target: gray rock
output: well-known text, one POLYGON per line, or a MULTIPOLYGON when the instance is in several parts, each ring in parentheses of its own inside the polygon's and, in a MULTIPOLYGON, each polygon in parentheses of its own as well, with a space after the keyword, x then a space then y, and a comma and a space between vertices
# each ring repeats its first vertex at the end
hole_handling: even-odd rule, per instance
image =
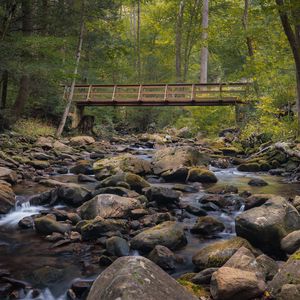
POLYGON ((202 217, 199 217, 194 225, 191 229, 191 232, 196 234, 207 235, 213 235, 217 233, 222 232, 225 228, 224 224, 215 218, 211 216, 206 216, 202 217))
POLYGON ((237 235, 242 237, 250 241, 252 245, 258 247, 267 254, 282 255, 282 251, 280 243, 282 238, 283 238, 291 232, 300 229, 300 216, 297 210, 283 198, 278 196, 279 197, 274 197, 259 207, 255 207, 240 214, 235 221, 237 235))
POLYGON ((130 249, 128 243, 125 239, 115 236, 106 240, 106 249, 107 251, 110 255, 119 257, 124 256, 128 256, 129 254, 130 249))
POLYGON ((143 257, 122 257, 117 260, 111 265, 97 278, 92 287, 86 300, 98 300, 135 299, 159 300, 163 299, 182 300, 195 300, 199 298, 191 294, 171 277, 151 261, 143 257))
POLYGON ((264 180, 259 178, 255 178, 251 179, 248 183, 248 185, 253 186, 265 186, 269 184, 264 180))
POLYGON ((194 276, 192 277, 191 281, 192 283, 200 285, 205 284, 209 284, 211 280, 212 274, 218 270, 218 268, 208 268, 201 271, 194 276))
POLYGON ((148 229, 143 231, 134 237, 131 241, 131 248, 144 251, 148 251, 152 250, 155 246, 160 245, 167 247, 173 250, 185 245, 187 242, 185 234, 183 228, 179 223, 171 221, 167 221, 148 229))
POLYGON ((44 217, 35 218, 34 221, 35 228, 38 233, 44 234, 46 235, 51 234, 54 232, 63 233, 67 232, 71 230, 71 226, 69 224, 65 224, 60 222, 58 222, 51 217, 47 216, 42 216, 44 217))
POLYGON ((0 180, 3 180, 8 182, 12 184, 15 184, 17 181, 17 173, 14 171, 8 168, 2 167, 0 167, 0 180))
POLYGON ((282 250, 289 254, 291 254, 295 252, 296 250, 300 248, 300 230, 297 230, 290 233, 281 240, 281 246, 282 250))
POLYGON ((154 186, 149 188, 146 192, 146 197, 147 197, 149 201, 155 201, 158 205, 162 205, 175 204, 179 202, 179 200, 181 193, 170 188, 162 187, 154 187, 154 186))
POLYGON ((171 270, 175 269, 175 266, 176 258, 173 252, 165 246, 157 245, 150 253, 148 257, 149 259, 165 270, 171 270))

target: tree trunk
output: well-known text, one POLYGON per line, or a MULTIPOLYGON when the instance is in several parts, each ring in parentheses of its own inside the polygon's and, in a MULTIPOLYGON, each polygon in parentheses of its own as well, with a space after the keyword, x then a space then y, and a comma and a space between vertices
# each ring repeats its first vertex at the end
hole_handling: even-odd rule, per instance
POLYGON ((1 40, 5 40, 4 39, 8 31, 12 20, 14 16, 16 11, 17 5, 16 1, 12 1, 11 3, 7 4, 6 14, 5 15, 3 19, 2 25, 1 36, 1 40))
POLYGON ((84 27, 84 16, 82 15, 79 38, 76 56, 76 61, 74 70, 73 74, 73 78, 69 94, 68 95, 67 104, 64 111, 60 124, 55 135, 59 138, 61 135, 63 131, 67 118, 69 114, 73 99, 74 92, 76 81, 76 77, 78 73, 78 69, 80 61, 83 41, 84 27))
POLYGON ((244 3, 244 11, 242 21, 243 27, 246 34, 246 41, 248 52, 249 57, 253 57, 254 56, 253 45, 251 37, 249 37, 248 32, 248 24, 249 0, 245 0, 244 3))
POLYGON ((202 41, 204 45, 201 50, 200 67, 200 83, 207 83, 208 60, 208 45, 207 47, 208 32, 209 10, 209 0, 203 0, 202 21, 202 41))
POLYGON ((182 32, 183 20, 185 1, 183 0, 181 0, 179 4, 179 9, 177 18, 176 31, 175 51, 176 53, 176 80, 177 82, 181 82, 182 80, 182 32))
POLYGON ((6 107, 7 94, 8 80, 8 71, 6 70, 4 70, 2 76, 2 84, 1 101, 1 109, 5 109, 6 107))
MULTIPOLYGON (((283 28, 289 42, 293 55, 295 63, 296 71, 297 93, 297 101, 298 123, 298 136, 300 133, 300 28, 300 17, 297 15, 295 18, 296 11, 300 11, 298 9, 294 8, 295 10, 291 12, 294 16, 295 32, 293 30, 289 17, 288 13, 286 10, 285 4, 283 0, 276 0, 277 5, 279 14, 283 28)), ((294 1, 295 7, 299 4, 294 1)))
MULTIPOLYGON (((19 89, 17 97, 13 106, 13 113, 15 118, 18 119, 20 116, 30 95, 30 76, 26 72, 21 76, 20 80, 19 89)), ((29 36, 31 35, 33 30, 32 17, 32 4, 31 0, 22 0, 22 32, 24 36, 29 36)))
POLYGON ((140 41, 141 23, 141 0, 137 0, 137 71, 138 83, 141 83, 141 52, 140 41))

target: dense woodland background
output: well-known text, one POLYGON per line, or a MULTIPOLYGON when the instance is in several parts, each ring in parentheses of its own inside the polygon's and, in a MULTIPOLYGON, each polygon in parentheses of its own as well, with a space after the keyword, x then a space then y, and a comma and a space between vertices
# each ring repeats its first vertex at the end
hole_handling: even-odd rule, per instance
MULTIPOLYGON (((253 82, 252 89, 247 98, 252 104, 244 109, 242 133, 244 137, 262 133, 269 138, 278 139, 293 137, 297 131, 296 108, 297 95, 296 80, 297 52, 300 59, 300 17, 298 0, 262 0, 210 0, 209 7, 208 41, 202 39, 202 0, 139 0, 131 1, 89 0, 84 3, 80 0, 0 0, 0 35, 1 111, 2 127, 12 126, 16 131, 32 127, 40 130, 55 127, 59 124, 65 104, 62 99, 63 89, 60 84, 70 84, 73 74, 77 44, 82 20, 85 26, 81 59, 76 83, 144 83, 199 82, 201 48, 207 44, 209 51, 208 82, 253 82), (292 30, 293 42, 287 29, 292 30)), ((93 108, 86 111, 97 119, 96 131, 100 134, 120 129, 133 130, 146 130, 150 127, 159 130, 167 126, 190 127, 193 133, 201 132, 210 135, 216 134, 223 128, 235 126, 235 115, 234 108, 215 107, 211 108, 136 108, 93 108)))

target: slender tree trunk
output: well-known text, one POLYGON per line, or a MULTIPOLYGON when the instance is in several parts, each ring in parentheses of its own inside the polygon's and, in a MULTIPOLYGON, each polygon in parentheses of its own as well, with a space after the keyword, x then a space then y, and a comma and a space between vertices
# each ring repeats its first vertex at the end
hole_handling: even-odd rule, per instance
MULTIPOLYGON (((17 119, 19 118, 21 114, 30 95, 30 76, 26 72, 21 76, 20 80, 19 89, 13 108, 14 117, 17 119)), ((31 0, 22 0, 22 31, 24 36, 29 36, 31 35, 33 30, 32 17, 32 4, 31 0)))
POLYGON ((202 41, 204 45, 201 50, 200 67, 200 83, 207 83, 208 62, 208 54, 209 56, 207 43, 208 37, 208 32, 209 10, 209 0, 203 0, 202 21, 202 41))
POLYGON ((84 29, 85 25, 84 24, 84 16, 82 15, 79 38, 76 56, 76 61, 74 70, 73 75, 70 91, 68 95, 67 104, 64 111, 60 124, 57 130, 56 135, 59 139, 63 131, 67 118, 69 114, 73 99, 74 92, 76 81, 76 77, 78 73, 78 69, 80 61, 83 41, 84 29))
POLYGON ((6 70, 4 70, 2 76, 2 84, 1 101, 1 109, 5 109, 6 107, 7 94, 8 80, 8 71, 6 70))
POLYGON ((243 27, 246 34, 246 41, 248 52, 249 57, 253 57, 254 55, 253 45, 251 37, 249 37, 248 32, 248 24, 249 6, 249 0, 245 0, 244 3, 244 11, 242 21, 243 27))
MULTIPOLYGON (((298 124, 298 136, 300 133, 300 18, 297 14, 296 18, 294 16, 295 32, 293 30, 289 17, 288 13, 286 10, 285 4, 283 0, 276 0, 277 5, 279 14, 283 28, 289 42, 293 55, 295 63, 296 71, 297 93, 297 102, 298 124)), ((295 0, 293 5, 299 5, 295 0)), ((295 11, 292 11, 292 15, 294 15, 295 11)), ((299 11, 298 8, 294 10, 299 11)))
POLYGON ((16 1, 12 1, 11 3, 7 4, 6 14, 5 15, 3 19, 2 25, 1 36, 1 40, 5 40, 4 39, 8 31, 12 20, 15 14, 17 8, 17 4, 16 1))
POLYGON ((137 71, 138 83, 141 83, 141 47, 140 42, 141 24, 141 0, 137 0, 137 71))
POLYGON ((185 1, 183 0, 181 0, 179 4, 179 8, 178 12, 176 28, 176 39, 175 43, 176 61, 176 80, 177 82, 181 82, 182 80, 182 34, 183 20, 185 1))

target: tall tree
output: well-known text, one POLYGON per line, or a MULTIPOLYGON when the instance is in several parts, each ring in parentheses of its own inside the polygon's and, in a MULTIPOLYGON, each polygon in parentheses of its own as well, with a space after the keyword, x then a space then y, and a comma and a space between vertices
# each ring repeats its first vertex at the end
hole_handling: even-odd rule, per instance
POLYGON ((58 137, 60 137, 62 133, 68 116, 70 111, 73 99, 75 86, 76 82, 76 78, 78 73, 78 71, 81 55, 83 40, 84 30, 85 26, 84 11, 84 0, 83 0, 82 9, 81 25, 80 26, 79 36, 77 49, 76 56, 75 69, 74 67, 73 77, 69 93, 68 95, 67 104, 64 111, 61 121, 57 130, 56 135, 58 137))
POLYGON ((208 55, 209 55, 208 51, 208 47, 207 43, 208 39, 208 32, 209 12, 209 0, 203 0, 202 17, 202 39, 203 45, 201 49, 200 68, 200 83, 207 83, 208 62, 208 55))
MULTIPOLYGON (((17 118, 19 118, 30 95, 30 78, 29 74, 25 71, 23 75, 21 76, 20 80, 18 93, 13 107, 14 115, 17 118)), ((22 0, 22 32, 25 37, 31 35, 33 30, 32 1, 30 0, 22 0)))
POLYGON ((138 82, 141 83, 141 43, 140 39, 141 33, 141 0, 137 0, 137 72, 138 82))
POLYGON ((296 72, 297 88, 297 100, 298 122, 298 134, 300 134, 300 4, 298 0, 290 0, 290 6, 283 0, 276 0, 278 10, 282 25, 290 45, 293 55, 295 63, 296 72))
POLYGON ((185 5, 185 1, 184 0, 180 0, 177 18, 176 27, 176 39, 175 43, 176 61, 176 81, 181 83, 182 79, 182 39, 183 23, 184 9, 185 5))

